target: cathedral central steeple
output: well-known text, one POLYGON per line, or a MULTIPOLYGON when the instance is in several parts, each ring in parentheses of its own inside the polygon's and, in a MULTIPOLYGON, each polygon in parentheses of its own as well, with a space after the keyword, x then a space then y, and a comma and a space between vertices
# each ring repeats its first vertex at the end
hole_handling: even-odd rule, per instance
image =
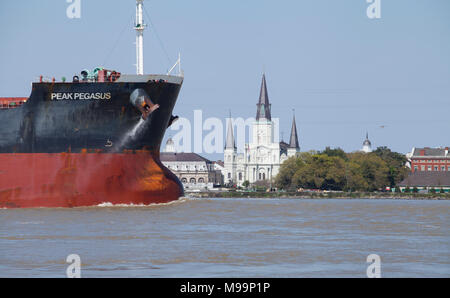
POLYGON ((264 118, 268 120, 271 120, 271 106, 269 102, 269 100, 266 83, 265 74, 263 74, 260 93, 259 100, 257 104, 257 109, 256 120, 258 121, 262 118, 264 118))
POLYGON ((289 146, 289 148, 300 149, 297 132, 295 117, 295 114, 293 117, 291 132, 289 146))

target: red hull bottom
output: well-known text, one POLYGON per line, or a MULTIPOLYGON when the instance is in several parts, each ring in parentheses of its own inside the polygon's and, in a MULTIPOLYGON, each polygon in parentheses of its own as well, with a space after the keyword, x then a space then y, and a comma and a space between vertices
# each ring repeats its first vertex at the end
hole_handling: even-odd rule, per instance
POLYGON ((157 203, 165 203, 176 200, 183 195, 183 187, 175 175, 162 165, 159 159, 159 154, 153 154, 146 151, 142 152, 113 154, 97 153, 62 153, 52 154, 44 153, 22 154, 0 154, 0 208, 66 207, 94 206, 104 203, 146 205, 157 203))

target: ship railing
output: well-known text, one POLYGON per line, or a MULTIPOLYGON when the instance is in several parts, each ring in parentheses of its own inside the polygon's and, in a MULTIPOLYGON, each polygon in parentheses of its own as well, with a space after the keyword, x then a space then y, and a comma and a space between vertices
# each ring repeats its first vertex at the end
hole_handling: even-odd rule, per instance
POLYGON ((0 102, 0 109, 12 109, 17 108, 23 105, 24 103, 24 101, 20 101, 16 102, 0 102))
MULTIPOLYGON (((120 72, 106 70, 102 70, 100 75, 94 76, 81 77, 81 78, 77 75, 73 76, 72 82, 77 83, 89 83, 110 82, 114 82, 120 78, 121 74, 120 72)), ((57 82, 55 78, 56 77, 49 78, 51 77, 45 77, 41 75, 41 76, 37 77, 37 81, 40 83, 53 83, 57 82)), ((61 81, 62 83, 68 82, 66 78, 64 76, 61 81)))

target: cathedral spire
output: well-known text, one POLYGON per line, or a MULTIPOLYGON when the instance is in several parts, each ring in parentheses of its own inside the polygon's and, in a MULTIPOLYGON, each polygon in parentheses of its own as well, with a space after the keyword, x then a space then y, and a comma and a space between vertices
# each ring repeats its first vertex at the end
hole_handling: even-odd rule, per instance
POLYGON ((295 115, 294 113, 292 124, 290 139, 289 148, 292 148, 299 149, 299 144, 297 132, 295 117, 295 115))
POLYGON ((225 149, 234 149, 236 148, 235 143, 233 132, 233 127, 232 123, 231 112, 230 113, 230 117, 229 117, 227 133, 225 149))
POLYGON ((264 118, 268 120, 271 120, 271 106, 269 102, 269 100, 266 83, 265 74, 263 74, 260 93, 259 100, 257 104, 257 108, 256 121, 260 120, 260 118, 264 118))

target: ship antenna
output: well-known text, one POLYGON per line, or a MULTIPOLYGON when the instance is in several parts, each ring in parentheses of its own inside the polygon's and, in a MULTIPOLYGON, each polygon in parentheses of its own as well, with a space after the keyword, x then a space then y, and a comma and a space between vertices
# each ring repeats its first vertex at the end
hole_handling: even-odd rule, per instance
POLYGON ((142 75, 144 74, 143 63, 144 58, 143 53, 143 36, 144 30, 146 26, 143 21, 143 1, 145 0, 136 0, 136 21, 135 25, 136 35, 136 63, 137 73, 138 75, 142 75))

